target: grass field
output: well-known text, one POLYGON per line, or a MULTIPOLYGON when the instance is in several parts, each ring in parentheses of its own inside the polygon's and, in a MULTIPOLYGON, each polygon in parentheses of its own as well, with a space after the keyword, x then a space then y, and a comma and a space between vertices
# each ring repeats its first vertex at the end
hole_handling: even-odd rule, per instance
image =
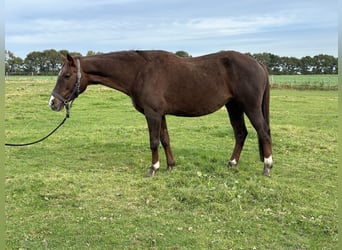
MULTIPOLYGON (((170 175, 165 170, 166 166, 163 153, 161 169, 154 178, 143 178, 150 163, 150 153, 145 118, 134 109, 129 98, 118 92, 99 86, 92 86, 76 100, 71 111, 71 117, 57 133, 41 144, 27 147, 7 147, 5 160, 6 174, 5 188, 6 200, 6 249, 337 249, 337 91, 273 89, 271 93, 271 124, 275 165, 269 178, 262 176, 262 163, 258 161, 257 137, 254 130, 248 122, 249 133, 242 155, 238 171, 228 170, 226 164, 233 147, 233 134, 224 109, 210 115, 198 118, 168 117, 168 125, 177 166, 170 175)), ((55 83, 55 77, 11 78, 6 79, 6 104, 5 125, 6 142, 25 142, 35 140, 51 131, 65 115, 51 111, 46 102, 55 83)))
POLYGON ((270 75, 270 82, 273 88, 284 88, 295 89, 308 90, 312 89, 327 90, 337 90, 338 86, 338 75, 337 74, 333 75, 270 75))

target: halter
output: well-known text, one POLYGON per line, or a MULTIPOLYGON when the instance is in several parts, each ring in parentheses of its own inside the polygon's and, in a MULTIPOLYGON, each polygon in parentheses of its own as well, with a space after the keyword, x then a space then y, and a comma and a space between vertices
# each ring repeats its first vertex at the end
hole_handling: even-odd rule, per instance
POLYGON ((64 105, 66 109, 66 116, 69 117, 69 111, 72 106, 73 101, 78 97, 80 89, 81 74, 80 61, 79 59, 76 59, 77 73, 77 78, 75 86, 72 92, 68 98, 65 98, 60 95, 54 91, 53 90, 51 95, 63 102, 64 105), (70 105, 69 103, 70 101, 70 105))

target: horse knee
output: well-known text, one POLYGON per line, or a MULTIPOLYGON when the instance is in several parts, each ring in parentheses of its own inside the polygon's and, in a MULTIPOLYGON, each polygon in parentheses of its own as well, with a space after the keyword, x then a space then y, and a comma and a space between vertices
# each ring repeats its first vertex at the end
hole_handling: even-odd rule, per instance
POLYGON ((162 145, 164 146, 162 147, 166 147, 170 146, 170 144, 169 140, 163 137, 161 137, 161 141, 160 139, 162 145))
POLYGON ((159 139, 153 139, 151 140, 150 141, 150 148, 152 151, 157 150, 158 150, 159 145, 160 143, 159 139))

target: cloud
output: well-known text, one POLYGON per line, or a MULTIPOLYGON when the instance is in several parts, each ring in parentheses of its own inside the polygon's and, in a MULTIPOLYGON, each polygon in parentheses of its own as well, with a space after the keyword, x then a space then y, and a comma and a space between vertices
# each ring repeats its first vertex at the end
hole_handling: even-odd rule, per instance
POLYGON ((97 43, 103 40, 111 41, 119 39, 133 39, 137 38, 143 40, 151 41, 151 39, 158 40, 173 40, 177 39, 181 40, 193 38, 194 39, 232 35, 238 35, 257 32, 266 29, 274 28, 290 24, 289 19, 267 16, 262 17, 246 18, 233 19, 235 18, 207 18, 183 19, 174 20, 172 19, 158 20, 146 18, 138 18, 131 20, 113 20, 91 19, 80 22, 76 19, 61 20, 57 19, 36 19, 28 20, 25 24, 20 23, 12 24, 11 28, 8 32, 9 36, 7 40, 8 43, 24 41, 27 43, 38 43, 42 44, 51 42, 53 41, 63 43, 69 42, 74 43, 78 40, 87 41, 96 40, 97 43), (16 32, 21 28, 23 32, 16 32), (22 29, 24 24, 26 28, 22 29))
POLYGON ((189 21, 184 25, 191 31, 196 32, 196 31, 209 33, 213 33, 221 35, 239 35, 249 33, 254 33, 260 31, 271 28, 276 28, 280 26, 288 25, 292 22, 289 18, 270 16, 257 16, 253 17, 227 18, 226 17, 216 18, 197 18, 189 21))
MULTIPOLYGON (((308 30, 312 30, 315 34, 310 34, 311 44, 332 44, 326 42, 337 27, 337 13, 331 3, 323 3, 315 0, 305 3, 292 0, 276 4, 267 0, 253 1, 247 0, 235 2, 220 0, 214 2, 170 0, 161 1, 147 0, 101 0, 97 1, 61 0, 57 1, 35 0, 29 1, 23 0, 7 1, 6 12, 6 48, 16 53, 20 52, 22 57, 27 53, 33 50, 40 50, 52 48, 73 50, 85 53, 89 50, 110 51, 125 49, 148 49, 187 50, 195 54, 230 48, 261 52, 261 50, 277 53, 283 48, 290 47, 286 50, 296 50, 295 45, 307 42, 308 30), (326 32, 331 31, 327 36, 319 35, 326 32)), ((337 51, 337 45, 332 49, 337 51)), ((314 47, 309 43, 308 48, 314 47)))

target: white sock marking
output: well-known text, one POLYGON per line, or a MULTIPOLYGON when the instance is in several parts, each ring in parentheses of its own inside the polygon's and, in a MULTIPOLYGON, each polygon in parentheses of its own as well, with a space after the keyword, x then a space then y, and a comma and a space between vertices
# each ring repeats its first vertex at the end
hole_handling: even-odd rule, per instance
POLYGON ((272 166, 273 162, 272 156, 271 154, 268 158, 264 158, 264 164, 268 166, 272 166))
POLYGON ((153 163, 153 168, 155 171, 159 169, 160 168, 160 164, 158 160, 154 165, 153 163))
POLYGON ((237 165, 237 163, 236 159, 234 159, 229 162, 233 165, 237 165))

